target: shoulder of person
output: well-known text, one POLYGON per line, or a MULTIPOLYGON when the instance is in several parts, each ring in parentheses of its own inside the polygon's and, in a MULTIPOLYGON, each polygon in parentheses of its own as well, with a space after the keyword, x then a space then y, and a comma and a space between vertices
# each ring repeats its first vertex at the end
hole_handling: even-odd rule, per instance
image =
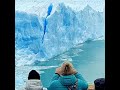
POLYGON ((61 85, 62 84, 58 81, 60 80, 55 80, 51 82, 50 86, 52 87, 56 87, 61 85))
POLYGON ((76 72, 75 71, 74 75, 82 75, 80 73, 76 72))

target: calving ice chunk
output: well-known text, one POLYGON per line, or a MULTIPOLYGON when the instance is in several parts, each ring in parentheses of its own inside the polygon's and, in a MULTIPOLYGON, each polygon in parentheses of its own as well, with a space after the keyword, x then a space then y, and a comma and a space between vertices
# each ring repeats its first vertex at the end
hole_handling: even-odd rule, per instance
POLYGON ((50 6, 48 8, 47 15, 44 22, 44 33, 42 38, 42 42, 43 44, 44 36, 46 31, 47 19, 47 18, 50 14, 52 10, 53 6, 51 3, 50 6))

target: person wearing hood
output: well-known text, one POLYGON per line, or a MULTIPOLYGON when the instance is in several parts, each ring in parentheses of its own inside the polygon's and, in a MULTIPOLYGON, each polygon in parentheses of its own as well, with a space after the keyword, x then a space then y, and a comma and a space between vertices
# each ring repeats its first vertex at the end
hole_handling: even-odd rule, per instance
POLYGON ((105 78, 98 78, 94 81, 95 89, 96 90, 105 90, 105 78))
POLYGON ((48 86, 48 90, 87 90, 88 88, 88 84, 84 78, 83 78, 81 74, 80 74, 74 69, 72 64, 70 62, 66 61, 60 66, 62 67, 58 67, 56 70, 54 77, 53 76, 52 81, 49 87, 48 86))
POLYGON ((26 83, 26 84, 25 88, 22 90, 43 90, 43 87, 42 82, 41 82, 39 73, 35 70, 31 70, 29 73, 27 82, 26 83))

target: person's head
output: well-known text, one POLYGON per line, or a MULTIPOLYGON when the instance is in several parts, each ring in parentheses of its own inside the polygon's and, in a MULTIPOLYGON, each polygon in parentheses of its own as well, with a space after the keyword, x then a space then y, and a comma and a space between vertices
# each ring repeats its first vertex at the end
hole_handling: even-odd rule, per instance
POLYGON ((40 80, 40 76, 38 72, 36 70, 32 70, 30 72, 29 71, 28 80, 32 79, 36 79, 40 80))
POLYGON ((62 65, 61 66, 62 75, 70 75, 74 73, 75 71, 73 67, 72 63, 71 63, 68 61, 64 61, 62 65))
POLYGON ((95 86, 95 90, 105 90, 105 78, 99 78, 94 81, 95 86))

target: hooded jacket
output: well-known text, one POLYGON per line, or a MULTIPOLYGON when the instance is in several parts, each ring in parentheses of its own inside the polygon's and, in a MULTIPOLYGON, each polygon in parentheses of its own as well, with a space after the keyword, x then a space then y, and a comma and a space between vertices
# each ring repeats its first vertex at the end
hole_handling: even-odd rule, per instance
POLYGON ((49 87, 48 90, 68 90, 67 86, 73 85, 78 79, 78 81, 77 90, 87 90, 88 86, 88 84, 82 76, 81 74, 77 73, 76 74, 64 76, 61 76, 57 74, 55 74, 49 87))
POLYGON ((24 89, 22 90, 43 90, 43 86, 41 82, 41 80, 30 79, 32 80, 28 80, 26 83, 26 85, 24 89))

